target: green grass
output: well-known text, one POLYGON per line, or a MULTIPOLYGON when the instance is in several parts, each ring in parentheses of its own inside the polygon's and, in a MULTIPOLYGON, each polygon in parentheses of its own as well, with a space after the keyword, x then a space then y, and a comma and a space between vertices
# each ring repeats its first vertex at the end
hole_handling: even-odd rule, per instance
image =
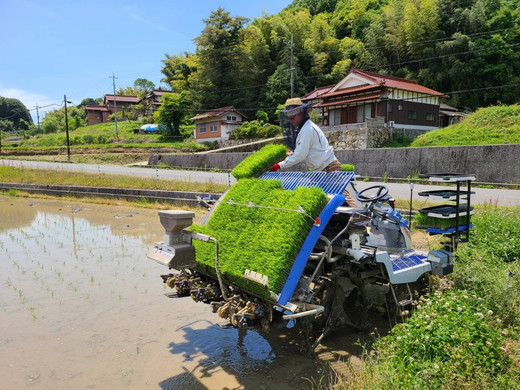
POLYGON ((515 105, 481 108, 458 124, 443 128, 430 131, 416 138, 410 146, 414 147, 439 146, 473 145, 496 144, 513 144, 520 143, 520 104, 515 105))
POLYGON ((447 278, 451 283, 444 290, 440 289, 422 299, 405 322, 394 327, 389 334, 376 342, 370 355, 365 357, 362 369, 350 367, 347 380, 339 381, 333 389, 488 389, 520 389, 520 319, 520 251, 520 208, 507 208, 486 206, 478 208, 472 219, 475 228, 471 230, 469 243, 461 243, 455 255, 454 273, 447 278))
POLYGON ((155 179, 149 178, 140 178, 132 176, 80 173, 79 172, 15 168, 15 167, 2 166, 0 169, 0 182, 37 184, 64 185, 70 185, 100 187, 128 188, 143 189, 172 190, 200 192, 213 192, 220 193, 226 190, 228 186, 212 183, 205 183, 188 181, 155 179))
MULTIPOLYGON (((193 152, 207 149, 207 146, 202 145, 195 142, 184 142, 181 136, 171 140, 167 135, 155 134, 135 134, 133 129, 138 129, 143 123, 134 121, 120 121, 118 125, 117 138, 114 123, 105 123, 89 126, 84 126, 69 132, 69 145, 74 148, 76 147, 87 148, 111 148, 115 146, 122 148, 152 148, 165 147, 177 149, 181 151, 193 152)), ((66 132, 58 132, 60 133, 43 134, 39 134, 29 139, 13 143, 7 143, 2 146, 8 148, 15 146, 19 149, 38 148, 47 149, 66 148, 66 132)))
MULTIPOLYGON (((225 202, 232 201, 243 205, 220 204, 205 226, 192 225, 191 230, 217 237, 219 244, 219 268, 225 280, 241 287, 246 290, 263 296, 269 300, 269 290, 277 294, 281 291, 296 257, 313 223, 313 219, 320 213, 326 202, 326 195, 321 189, 301 187, 293 191, 283 189, 279 180, 243 179, 234 184, 223 200, 225 202), (259 284, 243 278, 246 269, 268 276, 268 290, 259 284), (258 206, 275 207, 289 210, 277 210, 260 207, 247 207, 249 201, 258 206), (300 205, 311 217, 296 211, 300 205)), ((214 244, 193 241, 196 251, 198 268, 205 272, 215 275, 215 253, 214 244)))

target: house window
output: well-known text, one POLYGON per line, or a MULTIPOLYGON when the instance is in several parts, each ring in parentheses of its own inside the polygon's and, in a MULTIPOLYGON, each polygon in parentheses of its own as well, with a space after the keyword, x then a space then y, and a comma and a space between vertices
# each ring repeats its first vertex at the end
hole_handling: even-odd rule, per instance
POLYGON ((205 126, 201 126, 200 128, 199 126, 199 132, 202 133, 206 133, 206 128, 205 126))
POLYGON ((403 110, 403 107, 400 103, 398 106, 398 110, 401 111, 403 110))
POLYGON ((227 118, 228 121, 237 121, 237 117, 233 115, 228 115, 227 118))
POLYGON ((427 113, 426 116, 426 121, 434 121, 435 119, 435 114, 433 113, 427 113))
POLYGON ((388 113, 391 113, 392 111, 392 104, 388 104, 388 113))
POLYGON ((217 132, 217 127, 216 125, 212 125, 211 127, 210 125, 210 132, 217 132))
POLYGON ((408 113, 408 119, 412 120, 416 120, 417 118, 417 112, 412 110, 409 110, 408 113))

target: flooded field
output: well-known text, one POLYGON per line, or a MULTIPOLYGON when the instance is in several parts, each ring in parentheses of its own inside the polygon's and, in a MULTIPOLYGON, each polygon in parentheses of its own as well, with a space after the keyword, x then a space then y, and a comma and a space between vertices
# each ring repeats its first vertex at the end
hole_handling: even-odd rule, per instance
POLYGON ((162 239, 163 231, 155 210, 90 204, 55 200, 21 199, 0 196, 0 389, 268 389, 311 388, 311 379, 317 384, 322 377, 323 362, 333 366, 337 361, 360 353, 360 348, 354 346, 357 334, 339 335, 328 338, 317 359, 302 356, 286 332, 263 334, 251 330, 243 334, 221 322, 208 305, 193 302, 190 298, 168 299, 163 294, 171 290, 163 285, 159 276, 167 269, 146 258, 146 252, 153 243, 162 239))

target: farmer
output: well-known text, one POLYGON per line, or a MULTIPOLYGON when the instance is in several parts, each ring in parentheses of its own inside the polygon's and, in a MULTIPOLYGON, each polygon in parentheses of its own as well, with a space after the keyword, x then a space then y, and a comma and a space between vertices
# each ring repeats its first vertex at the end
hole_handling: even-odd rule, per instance
POLYGON ((323 171, 328 172, 341 170, 341 166, 334 153, 333 149, 329 144, 322 130, 314 123, 310 119, 308 113, 309 104, 302 104, 301 98, 289 98, 285 104, 285 109, 281 110, 280 115, 281 122, 284 133, 286 144, 293 152, 282 161, 273 165, 270 169, 271 173, 282 169, 286 169, 299 163, 305 161, 308 168, 314 171, 323 171))

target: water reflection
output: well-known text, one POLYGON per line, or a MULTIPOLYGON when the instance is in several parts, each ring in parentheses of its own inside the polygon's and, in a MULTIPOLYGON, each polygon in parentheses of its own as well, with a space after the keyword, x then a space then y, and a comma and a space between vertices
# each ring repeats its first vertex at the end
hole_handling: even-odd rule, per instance
POLYGON ((170 350, 172 354, 181 354, 185 361, 199 360, 199 362, 205 369, 206 374, 217 365, 233 371, 240 374, 266 367, 270 363, 272 363, 275 356, 269 343, 255 331, 239 330, 232 327, 223 327, 207 321, 202 321, 190 324, 178 329, 183 332, 184 342, 169 344, 170 350), (200 360, 201 355, 205 356, 204 360, 200 360))

